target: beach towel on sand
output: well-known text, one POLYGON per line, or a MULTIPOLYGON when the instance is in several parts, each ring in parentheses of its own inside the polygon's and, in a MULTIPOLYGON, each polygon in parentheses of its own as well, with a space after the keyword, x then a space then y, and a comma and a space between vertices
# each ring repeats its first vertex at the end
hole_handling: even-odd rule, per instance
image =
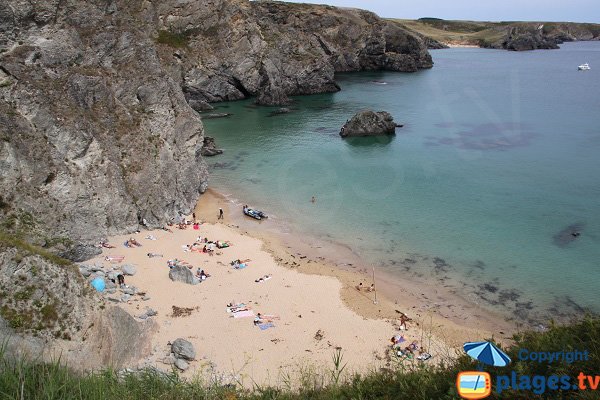
POLYGON ((273 323, 269 322, 265 323, 256 325, 262 330, 265 330, 270 328, 274 328, 275 327, 273 323))
POLYGON ((243 310, 245 311, 234 312, 233 314, 234 318, 241 318, 250 317, 254 317, 254 315, 253 311, 249 310, 243 310))

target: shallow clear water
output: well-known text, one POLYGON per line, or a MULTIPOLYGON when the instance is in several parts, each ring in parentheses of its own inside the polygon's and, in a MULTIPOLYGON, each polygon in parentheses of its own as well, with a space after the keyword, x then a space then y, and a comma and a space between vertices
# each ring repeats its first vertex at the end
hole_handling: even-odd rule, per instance
POLYGON ((410 74, 388 72, 341 74, 336 77, 342 89, 339 93, 295 98, 291 113, 269 116, 276 108, 256 107, 249 101, 217 104, 218 112, 234 113, 230 118, 205 120, 206 135, 214 136, 226 154, 208 160, 212 167, 211 186, 287 221, 296 232, 328 237, 349 245, 366 261, 398 274, 440 275, 456 283, 467 294, 476 293, 492 304, 563 313, 579 312, 579 306, 600 310, 600 46, 598 42, 567 43, 556 51, 512 52, 478 49, 452 49, 432 51, 435 68, 410 74), (338 134, 341 125, 359 109, 388 110, 403 126, 393 138, 341 139, 338 134), (552 236, 574 223, 584 224, 581 236, 562 248, 554 243, 552 236), (577 65, 588 62, 593 70, 577 72, 577 65))

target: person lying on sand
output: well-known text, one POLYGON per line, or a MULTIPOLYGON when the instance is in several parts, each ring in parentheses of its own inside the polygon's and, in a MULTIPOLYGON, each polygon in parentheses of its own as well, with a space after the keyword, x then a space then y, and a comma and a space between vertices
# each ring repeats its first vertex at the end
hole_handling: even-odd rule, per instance
POLYGON ((168 227, 172 225, 168 225, 168 226, 162 228, 163 230, 168 232, 173 233, 173 231, 168 227))
POLYGON ((196 276, 201 280, 206 280, 208 276, 209 278, 210 276, 210 274, 205 273, 205 271, 203 269, 199 268, 198 269, 196 273, 196 276))
POLYGON ((393 348, 397 348, 400 344, 406 341, 406 340, 402 335, 396 334, 390 339, 393 348))
POLYGON ((432 359, 432 355, 425 350, 425 348, 421 348, 419 351, 419 355, 415 358, 420 361, 425 361, 430 359, 431 357, 432 359))
POLYGON ((132 238, 128 239, 130 240, 127 240, 125 245, 128 247, 142 247, 142 244, 138 243, 136 239, 132 238))
POLYGON ((126 256, 116 255, 105 256, 105 260, 109 262, 122 262, 126 256))
POLYGON ((103 248, 115 248, 115 246, 110 244, 109 244, 107 240, 102 240, 101 242, 100 240, 99 246, 103 248))
POLYGON ((238 259, 233 261, 229 264, 233 265, 245 263, 247 263, 251 261, 251 259, 247 259, 243 260, 238 259))
POLYGON ((162 254, 152 253, 147 253, 147 255, 149 258, 160 257, 162 258, 163 256, 162 254))
POLYGON ((232 243, 228 241, 218 241, 217 240, 216 245, 219 249, 227 248, 232 246, 232 243))
POLYGON ((254 281, 257 283, 261 283, 270 279, 271 279, 271 275, 266 275, 264 276, 259 278, 254 281))

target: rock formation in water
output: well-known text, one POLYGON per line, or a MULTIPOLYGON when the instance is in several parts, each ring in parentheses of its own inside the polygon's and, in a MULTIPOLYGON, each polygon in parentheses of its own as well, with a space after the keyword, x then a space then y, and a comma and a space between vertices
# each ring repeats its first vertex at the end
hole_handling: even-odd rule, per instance
POLYGON ((344 124, 340 131, 340 137, 346 137, 369 136, 386 135, 395 134, 395 130, 398 125, 394 121, 392 115, 385 111, 375 112, 370 110, 367 110, 359 112, 344 124))
POLYGON ((216 147, 215 139, 211 137, 207 136, 205 136, 203 145, 201 153, 202 156, 213 156, 218 155, 223 153, 223 150, 216 147))

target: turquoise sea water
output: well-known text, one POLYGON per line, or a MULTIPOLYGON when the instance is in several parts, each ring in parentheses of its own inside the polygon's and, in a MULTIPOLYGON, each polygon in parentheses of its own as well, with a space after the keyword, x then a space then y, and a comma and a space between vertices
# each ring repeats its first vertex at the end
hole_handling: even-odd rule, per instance
POLYGON ((491 306, 504 307, 524 318, 552 314, 556 316, 582 312, 580 307, 600 312, 600 46, 598 42, 565 43, 559 51, 511 52, 480 49, 451 49, 432 51, 435 68, 411 74, 385 72, 341 74, 336 77, 343 91, 333 94, 296 97, 290 114, 270 115, 276 108, 254 106, 251 100, 217 104, 217 111, 233 113, 231 118, 204 120, 207 135, 214 136, 226 154, 208 160, 212 171, 210 185, 286 221, 296 232, 325 237, 350 245, 366 262, 400 275, 442 276, 468 295, 491 306), (341 125, 357 111, 366 108, 389 111, 403 126, 393 138, 341 139, 338 134, 341 125), (572 224, 582 224, 582 235, 562 248, 554 243, 553 236, 572 224), (588 62, 593 70, 577 72, 577 65, 588 62))

